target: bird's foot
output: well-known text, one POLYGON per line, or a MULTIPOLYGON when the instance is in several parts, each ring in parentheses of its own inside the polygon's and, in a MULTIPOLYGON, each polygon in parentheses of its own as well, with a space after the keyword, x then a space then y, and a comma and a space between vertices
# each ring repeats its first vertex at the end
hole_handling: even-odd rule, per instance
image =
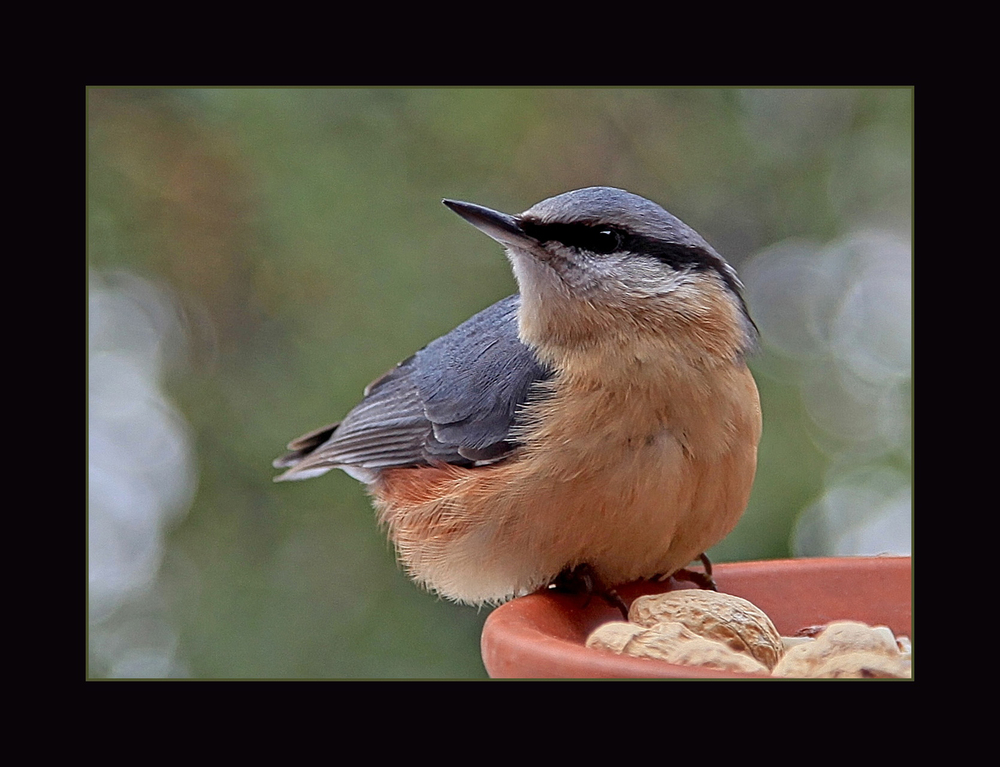
POLYGON ((584 594, 586 598, 583 604, 584 608, 588 605, 592 596, 597 595, 606 602, 620 611, 624 619, 628 621, 628 606, 615 589, 605 586, 594 570, 589 564, 584 563, 567 569, 563 571, 557 576, 549 587, 554 590, 567 593, 584 594))
POLYGON ((712 574, 712 565, 707 555, 702 554, 698 556, 704 567, 704 572, 692 571, 685 568, 673 573, 673 578, 680 580, 684 580, 693 583, 703 590, 709 590, 716 591, 718 590, 712 574))

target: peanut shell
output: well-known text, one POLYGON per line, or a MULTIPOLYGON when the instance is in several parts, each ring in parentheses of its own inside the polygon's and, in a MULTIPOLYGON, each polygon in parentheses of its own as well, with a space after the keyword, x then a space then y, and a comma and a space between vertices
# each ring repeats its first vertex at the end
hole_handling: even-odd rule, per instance
POLYGON ((710 591, 689 589, 639 597, 632 603, 629 613, 629 620, 640 625, 650 626, 660 622, 680 622, 698 636, 724 644, 735 652, 746 654, 770 670, 776 665, 783 651, 782 639, 767 615, 749 601, 736 596, 710 591))
POLYGON ((588 647, 604 649, 631 656, 656 659, 679 665, 704 666, 722 670, 767 674, 768 670, 765 666, 744 653, 737 652, 722 643, 700 637, 680 623, 660 623, 650 627, 641 627, 631 623, 614 622, 601 625, 591 634, 586 643, 588 647))
POLYGON ((775 676, 803 678, 817 678, 821 676, 855 676, 880 675, 886 669, 902 669, 905 662, 899 651, 895 637, 887 627, 870 627, 862 623, 851 621, 839 621, 829 625, 813 640, 789 648, 771 673, 775 676), (873 658, 881 656, 895 663, 889 665, 879 664, 875 674, 868 674, 865 669, 875 669, 873 658), (844 656, 855 656, 853 662, 835 661, 844 656))

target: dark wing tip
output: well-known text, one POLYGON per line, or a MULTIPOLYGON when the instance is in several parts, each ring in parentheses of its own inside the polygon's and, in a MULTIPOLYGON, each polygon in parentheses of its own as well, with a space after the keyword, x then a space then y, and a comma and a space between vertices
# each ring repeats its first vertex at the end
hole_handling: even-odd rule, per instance
POLYGON ((276 468, 287 468, 294 467, 324 443, 328 441, 341 422, 337 422, 309 432, 289 442, 287 448, 291 451, 273 461, 272 465, 276 468))

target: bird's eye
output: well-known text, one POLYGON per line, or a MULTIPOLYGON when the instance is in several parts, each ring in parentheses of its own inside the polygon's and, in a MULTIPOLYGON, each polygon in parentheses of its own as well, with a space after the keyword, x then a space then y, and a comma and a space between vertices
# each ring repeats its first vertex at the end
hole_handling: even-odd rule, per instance
POLYGON ((609 254, 614 252, 620 247, 622 239, 620 233, 613 229, 609 228, 596 228, 592 230, 591 241, 589 245, 589 249, 598 254, 609 254))
POLYGON ((608 255, 621 249, 626 240, 624 233, 620 230, 604 224, 576 223, 550 223, 540 224, 529 219, 520 221, 521 231, 543 243, 556 242, 566 246, 601 255, 608 255))

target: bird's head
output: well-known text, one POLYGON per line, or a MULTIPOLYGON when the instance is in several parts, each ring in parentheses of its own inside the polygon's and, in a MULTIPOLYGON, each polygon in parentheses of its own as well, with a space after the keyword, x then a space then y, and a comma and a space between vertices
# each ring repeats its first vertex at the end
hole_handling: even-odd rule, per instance
POLYGON ((733 268, 695 231, 655 203, 623 190, 605 187, 589 187, 546 199, 518 215, 508 215, 475 204, 445 200, 447 206, 505 247, 522 295, 520 326, 521 338, 557 367, 565 355, 594 354, 618 360, 655 354, 658 347, 708 360, 740 357, 752 347, 757 334, 741 295, 741 284, 733 268))

